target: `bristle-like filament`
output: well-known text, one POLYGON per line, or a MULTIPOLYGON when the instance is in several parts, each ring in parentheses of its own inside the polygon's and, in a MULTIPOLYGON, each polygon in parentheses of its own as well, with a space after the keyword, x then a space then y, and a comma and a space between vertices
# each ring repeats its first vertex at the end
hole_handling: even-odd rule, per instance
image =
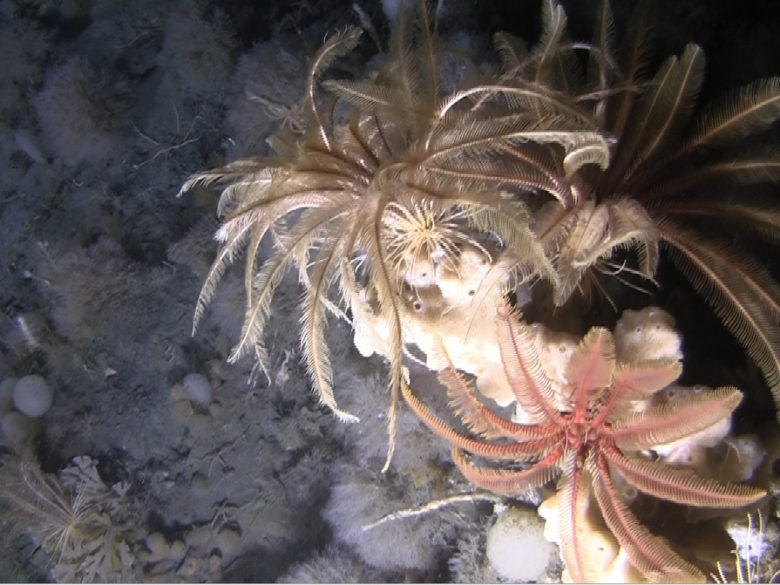
POLYGON ((608 447, 604 449, 605 457, 613 468, 633 486, 645 493, 681 504, 699 507, 738 508, 756 503, 766 495, 766 491, 742 484, 721 483, 715 480, 701 477, 694 470, 672 467, 667 465, 623 455, 618 449, 608 447))
POLYGON ((607 329, 595 327, 588 332, 570 358, 566 368, 565 376, 574 394, 573 401, 577 405, 576 412, 583 412, 588 404, 588 399, 595 393, 602 391, 610 386, 615 366, 615 347, 612 335, 607 329))
POLYGON ((321 402, 330 408, 342 422, 359 422, 357 417, 338 408, 333 389, 333 376, 329 352, 324 335, 326 320, 325 312, 327 296, 333 273, 344 253, 344 236, 333 242, 322 246, 315 260, 311 282, 304 297, 301 325, 301 343, 306 359, 307 368, 313 380, 321 402))
POLYGON ((708 202, 718 193, 728 193, 737 187, 776 182, 780 181, 780 163, 775 149, 761 149, 724 156, 710 156, 702 163, 695 157, 682 158, 678 165, 669 165, 669 177, 665 176, 664 168, 655 172, 656 180, 642 184, 642 199, 652 206, 663 205, 664 211, 671 211, 676 203, 689 203, 691 207, 708 202))
POLYGON ((701 236, 695 236, 667 221, 662 227, 662 239, 673 247, 672 258, 695 287, 712 306, 727 327, 743 345, 761 369, 775 399, 776 404, 780 406, 780 329, 776 323, 780 314, 780 302, 776 292, 777 286, 773 279, 769 278, 766 271, 745 269, 751 263, 715 242, 701 236))
POLYGON ((496 493, 511 495, 518 495, 531 488, 543 486, 559 474, 558 461, 564 446, 561 442, 557 447, 541 460, 525 470, 518 471, 480 467, 467 460, 463 451, 457 447, 453 447, 452 452, 454 462, 466 479, 478 486, 496 493))
POLYGON ((329 80, 322 84, 328 90, 333 92, 367 112, 375 113, 379 110, 383 109, 387 110, 393 107, 394 99, 398 99, 397 98, 391 88, 378 85, 371 81, 329 80))
POLYGON ((695 566, 683 559, 661 540, 648 531, 638 520, 625 504, 614 485, 605 459, 598 456, 597 461, 589 460, 588 467, 593 477, 594 494, 600 506, 605 522, 620 544, 628 553, 633 564, 651 581, 704 582, 704 576, 695 566))
MULTIPOLYGON (((780 244, 780 208, 771 203, 723 201, 719 200, 706 201, 682 200, 664 203, 664 211, 672 215, 683 218, 707 218, 718 223, 733 224, 772 244, 780 244)), ((750 257, 746 257, 742 259, 744 265, 750 265, 750 273, 767 271, 750 257)))
POLYGON ((539 454, 543 453, 560 441, 558 437, 554 435, 544 436, 538 439, 521 443, 488 443, 482 440, 472 438, 458 431, 430 410, 413 392, 406 382, 402 380, 401 385, 401 392, 407 403, 421 420, 435 433, 457 448, 478 456, 496 459, 514 461, 530 461, 538 458, 539 454))
POLYGON ((741 401, 743 395, 738 389, 731 387, 725 387, 688 396, 672 403, 649 407, 637 413, 623 417, 613 424, 611 434, 616 444, 623 450, 641 450, 673 442, 687 436, 693 435, 712 426, 731 414, 741 401))
POLYGON ((527 425, 515 423, 495 413, 477 398, 472 387, 454 367, 446 353, 446 349, 442 345, 442 350, 445 354, 450 365, 447 369, 439 373, 439 381, 447 387, 452 409, 471 431, 487 439, 510 438, 516 441, 524 441, 544 439, 557 434, 558 430, 555 426, 533 425, 527 425))
POLYGON ((527 51, 521 41, 517 38, 505 32, 497 32, 494 36, 494 43, 502 63, 502 70, 508 74, 516 73, 528 56, 527 51))
POLYGON ((215 294, 216 288, 228 267, 233 263, 256 226, 249 217, 243 217, 220 229, 224 239, 216 257, 207 274, 198 297, 194 314, 192 328, 192 335, 196 333, 208 305, 215 294))
POLYGON ((682 373, 682 362, 675 359, 660 359, 633 363, 619 363, 614 372, 610 399, 618 399, 622 401, 640 400, 645 399, 676 381, 682 373))
POLYGON ((697 45, 689 44, 680 58, 671 57, 663 64, 652 81, 650 90, 642 96, 631 116, 620 144, 619 152, 611 169, 612 180, 608 186, 610 191, 620 190, 620 183, 627 181, 639 164, 650 159, 677 134, 687 121, 693 109, 704 75, 704 60, 703 53, 697 45))
POLYGON ((331 140, 329 136, 329 130, 325 125, 318 112, 315 91, 318 80, 324 70, 328 68, 335 59, 353 50, 357 44, 362 33, 360 28, 350 27, 336 34, 326 41, 316 54, 311 65, 306 91, 306 105, 312 116, 316 131, 316 135, 326 149, 331 150, 331 140))
POLYGON ((657 3, 653 0, 641 0, 634 9, 627 32, 624 36, 626 45, 621 54, 621 67, 627 86, 609 104, 608 115, 605 127, 615 136, 617 140, 621 141, 632 110, 636 102, 641 84, 645 81, 646 73, 646 65, 649 60, 652 32, 652 28, 655 23, 655 18, 652 13, 657 3))
POLYGON ((366 214, 366 225, 363 231, 363 243, 372 260, 370 268, 372 282, 376 288, 380 309, 388 318, 390 326, 390 344, 388 355, 390 362, 390 402, 388 410, 388 452, 382 471, 386 471, 389 467, 395 447, 396 435, 396 422, 398 403, 401 397, 401 385, 403 377, 403 349, 402 330, 398 296, 395 292, 395 284, 396 280, 390 270, 390 264, 383 239, 383 223, 382 218, 388 201, 382 198, 366 214))
POLYGON ((780 117, 780 76, 753 82, 731 94, 723 97, 707 108, 698 119, 698 129, 682 149, 683 152, 706 146, 713 147, 729 143, 767 128, 780 117))
POLYGON ((558 50, 560 41, 565 33, 567 18, 565 12, 556 0, 542 0, 542 33, 539 41, 529 57, 529 61, 538 63, 534 80, 536 84, 543 85, 549 80, 549 69, 554 57, 558 50))
POLYGON ((299 222, 280 242, 282 247, 268 258, 255 278, 252 302, 247 308, 240 338, 234 346, 228 359, 231 362, 235 362, 254 348, 258 357, 265 358, 265 351, 261 343, 262 333, 270 313, 271 301, 275 290, 285 273, 294 263, 304 261, 309 249, 317 239, 324 226, 333 220, 343 208, 334 208, 316 209, 306 216, 308 220, 299 222))
POLYGON ((590 478, 585 469, 576 462, 577 453, 571 452, 565 455, 562 467, 564 471, 558 482, 557 489, 559 494, 558 507, 559 534, 561 545, 561 553, 571 578, 575 582, 593 582, 602 574, 603 566, 593 566, 593 556, 586 553, 588 545, 587 516, 593 513, 588 483, 590 478))
POLYGON ((557 420, 558 412, 554 405, 555 400, 550 381, 543 372, 535 345, 534 337, 528 326, 522 323, 513 312, 506 311, 496 319, 499 330, 499 344, 503 365, 514 394, 518 403, 525 413, 538 420, 551 421, 557 420))

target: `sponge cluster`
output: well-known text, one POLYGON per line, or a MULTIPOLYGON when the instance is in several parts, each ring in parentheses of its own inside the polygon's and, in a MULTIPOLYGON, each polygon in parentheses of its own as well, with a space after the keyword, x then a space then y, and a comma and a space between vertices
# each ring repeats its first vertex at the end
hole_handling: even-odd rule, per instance
POLYGON ((41 417, 51 408, 53 401, 53 390, 42 376, 35 374, 25 376, 21 378, 7 378, 0 382, 0 426, 4 438, 11 443, 22 443, 32 435, 35 429, 35 420, 41 417))

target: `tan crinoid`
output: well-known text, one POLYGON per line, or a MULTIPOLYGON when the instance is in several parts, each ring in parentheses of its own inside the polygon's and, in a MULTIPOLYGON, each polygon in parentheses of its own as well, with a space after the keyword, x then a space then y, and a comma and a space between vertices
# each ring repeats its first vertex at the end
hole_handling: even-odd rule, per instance
POLYGON ((563 177, 592 162, 607 166, 608 143, 568 102, 552 92, 508 84, 504 74, 488 81, 442 80, 438 59, 443 49, 432 35, 427 6, 421 1, 416 11, 403 12, 395 25, 385 66, 364 80, 320 80, 331 63, 358 45, 360 30, 348 29, 332 36, 313 58, 304 99, 305 131, 295 149, 268 160, 246 159, 189 178, 181 193, 197 185, 223 184, 218 212, 223 221, 218 233, 220 249, 202 289, 195 313, 196 328, 220 278, 242 249, 246 248, 245 289, 247 302, 242 333, 230 356, 231 362, 253 352, 261 365, 267 360, 262 335, 269 317, 272 296, 284 273, 296 267, 305 292, 302 303, 301 342, 306 363, 320 399, 344 421, 354 417, 338 408, 332 385, 332 370, 324 333, 327 313, 342 317, 348 312, 379 316, 387 326, 386 345, 377 349, 390 360, 390 433, 392 438, 401 373, 404 340, 400 306, 408 292, 440 267, 457 272, 462 248, 481 250, 490 262, 494 259, 487 249, 511 251, 512 259, 497 285, 503 286, 513 273, 555 275, 533 233, 526 205, 514 195, 550 188, 554 197, 569 202, 576 196, 563 177), (271 239, 274 249, 267 259, 258 256, 262 240, 271 239), (538 171, 537 156, 557 169, 552 177, 538 171), (352 113, 345 124, 336 123, 333 112, 347 108, 352 113), (321 87, 330 92, 330 103, 322 104, 321 87), (537 145, 536 154, 529 156, 530 145, 537 145))
MULTIPOLYGON (((575 106, 573 111, 560 110, 561 116, 587 120, 610 141, 610 164, 581 166, 563 173, 539 155, 537 145, 522 145, 527 157, 535 157, 552 199, 534 212, 535 231, 558 275, 553 284, 554 304, 561 306, 598 271, 620 273, 625 263, 610 263, 619 249, 629 248, 637 251, 638 265, 632 272, 653 278, 659 258, 659 246, 700 293, 762 371, 776 403, 780 407, 780 285, 758 255, 775 253, 780 231, 780 211, 776 190, 780 172, 777 145, 769 131, 780 116, 780 77, 774 77, 750 83, 699 107, 698 99, 705 73, 705 59, 701 47, 689 43, 679 56, 668 57, 654 75, 647 75, 653 2, 640 2, 624 36, 624 48, 614 51, 614 25, 608 0, 601 2, 592 43, 572 42, 566 34, 566 14, 555 0, 544 0, 541 50, 526 55, 512 48, 519 43, 503 34, 506 84, 562 96, 575 106), (569 185, 576 197, 569 199, 556 196, 561 183, 569 185)), ((576 155, 587 160, 593 151, 583 148, 576 155)))

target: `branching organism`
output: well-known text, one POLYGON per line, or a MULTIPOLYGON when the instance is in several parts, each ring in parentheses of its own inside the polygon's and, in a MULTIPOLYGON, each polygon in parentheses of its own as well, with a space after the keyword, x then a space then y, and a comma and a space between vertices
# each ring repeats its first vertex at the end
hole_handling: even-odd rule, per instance
MULTIPOLYGON (((625 37, 627 45, 614 57, 613 23, 608 1, 602 3, 593 44, 571 42, 566 36, 566 15, 554 0, 545 0, 543 13, 544 31, 539 46, 544 49, 519 58, 512 38, 501 35, 509 78, 504 83, 565 96, 577 106, 572 112, 560 111, 562 116, 583 117, 611 140, 609 165, 599 167, 589 164, 562 176, 552 164, 540 164, 547 176, 567 183, 578 196, 571 201, 557 197, 534 213, 535 231, 555 266, 554 301, 559 307, 598 270, 607 271, 614 252, 621 248, 636 248, 639 259, 638 272, 652 279, 659 259, 658 244, 704 298, 761 369, 779 407, 780 403, 780 286, 753 250, 775 249, 780 228, 780 214, 775 189, 780 176, 780 160, 767 132, 780 115, 780 77, 753 82, 697 108, 697 100, 706 71, 703 50, 695 44, 687 45, 681 55, 668 58, 653 77, 646 75, 652 2, 640 3, 625 37), (584 52, 588 58, 585 74, 577 64, 575 52, 584 52)), ((581 150, 577 156, 590 157, 590 150, 581 150)), ((526 149, 530 156, 537 148, 531 144, 526 149)))
POLYGON ((646 76, 649 2, 640 3, 621 52, 614 52, 609 2, 603 1, 592 44, 568 39, 564 9, 554 0, 543 0, 542 37, 530 50, 506 33, 494 37, 500 58, 499 68, 454 79, 445 75, 441 57, 465 59, 442 44, 425 0, 414 10, 403 10, 394 26, 385 63, 364 79, 322 79, 333 63, 359 45, 361 31, 352 27, 331 36, 313 58, 301 107, 300 134, 293 149, 280 141, 274 157, 245 159, 189 178, 180 191, 217 185, 223 189, 218 205, 220 247, 197 301, 193 328, 198 326, 222 276, 242 251, 246 253, 244 284, 246 300, 243 328, 228 360, 252 354, 263 368, 268 359, 263 339, 276 289, 287 272, 296 269, 302 289, 301 350, 318 396, 342 421, 356 418, 338 407, 325 331, 328 316, 347 319, 355 330, 355 344, 363 355, 377 352, 390 360, 389 461, 393 450, 396 405, 401 394, 429 427, 452 443, 456 465, 478 486, 509 495, 559 478, 561 540, 565 561, 575 579, 593 578, 577 536, 589 499, 632 562, 646 577, 675 579, 702 578, 700 570, 642 525, 617 493, 617 480, 654 497, 692 506, 733 509, 754 504, 765 492, 745 485, 722 483, 652 459, 653 447, 699 435, 730 416, 743 396, 735 387, 688 394, 681 400, 660 405, 653 399, 681 375, 679 357, 636 359, 616 356, 612 332, 593 327, 553 380, 553 354, 541 353, 509 301, 521 285, 549 280, 554 304, 560 307, 600 275, 632 273, 653 280, 664 249, 760 367, 776 401, 780 404, 780 286, 750 250, 733 248, 735 233, 775 246, 780 225, 777 201, 765 188, 780 177, 775 149, 752 142, 780 117, 780 79, 757 82, 695 112, 704 73, 703 51, 693 43, 663 64, 654 77, 646 76), (447 423, 417 398, 404 378, 404 356, 411 345, 426 354, 426 367, 441 370, 453 407, 469 432, 447 423), (489 382, 501 407, 515 401, 523 424, 497 415, 476 392, 456 370, 473 372, 481 385, 479 368, 500 374, 489 382), (635 268, 617 260, 627 249, 636 255, 635 268), (745 186, 751 189, 751 200, 737 197, 745 186), (259 253, 264 242, 272 244, 268 258, 259 253))
POLYGON ((453 368, 440 374, 440 381, 446 385, 451 405, 469 432, 460 431, 428 408, 404 382, 402 391, 409 405, 432 430, 452 444, 454 461, 466 478, 482 488, 504 495, 519 495, 530 488, 543 486, 557 477, 559 529, 565 563, 573 581, 595 581, 603 567, 594 567, 584 552, 587 543, 581 542, 586 515, 590 513, 589 498, 594 497, 604 522, 640 572, 652 580, 690 581, 704 579, 701 571, 644 527, 626 504, 616 484, 615 475, 642 492, 661 499, 696 507, 739 508, 757 503, 767 492, 745 485, 723 483, 698 476, 693 470, 666 465, 641 454, 654 447, 697 435, 731 414, 742 399, 741 392, 732 386, 699 392, 677 402, 673 407, 652 404, 651 397, 677 380, 683 367, 676 358, 635 361, 618 361, 612 333, 603 328, 592 328, 566 362, 561 383, 551 379, 542 369, 533 327, 523 324, 517 315, 507 310, 498 319, 501 356, 520 410, 530 423, 519 424, 494 412, 478 397, 471 385, 453 368))
POLYGON ((344 421, 355 418, 339 409, 333 392, 330 357, 324 334, 327 313, 341 317, 346 313, 379 315, 387 326, 386 345, 381 352, 390 360, 390 452, 401 376, 404 338, 399 299, 427 267, 434 271, 441 265, 457 270, 462 245, 482 250, 488 262, 493 260, 482 240, 492 240, 494 247, 510 251, 517 260, 507 266, 506 281, 511 273, 555 276, 531 229, 527 206, 511 194, 542 188, 569 205, 578 195, 565 178, 586 164, 608 165, 608 141, 564 99, 543 88, 517 87, 498 78, 489 84, 459 80, 452 90, 441 77, 437 60, 441 50, 432 34, 427 7, 421 2, 415 14, 404 13, 395 25, 387 65, 367 80, 320 80, 331 63, 358 45, 361 31, 351 28, 332 36, 313 58, 304 100, 305 131, 294 154, 266 160, 240 160, 220 169, 195 175, 183 185, 182 193, 198 185, 225 185, 217 211, 224 221, 217 235, 221 247, 204 284, 195 312, 196 328, 222 274, 242 249, 246 248, 245 289, 247 303, 242 334, 229 357, 232 362, 252 352, 260 364, 267 362, 262 334, 269 316, 273 293, 285 273, 294 266, 306 291, 302 303, 301 342, 307 366, 321 400, 344 421), (339 102, 353 109, 349 121, 341 126, 332 117, 339 102), (275 249, 267 260, 257 257, 263 238, 271 238, 275 249), (324 86, 338 104, 322 105, 320 88, 324 86), (556 169, 555 174, 540 170, 536 155, 556 169))
POLYGON ((134 553, 131 548, 138 536, 131 520, 135 513, 126 495, 129 485, 118 484, 110 488, 103 483, 92 460, 86 456, 73 459, 73 465, 63 470, 58 477, 45 474, 30 454, 17 455, 12 453, 0 457, 0 474, 3 484, 0 500, 8 506, 7 513, 13 528, 27 532, 49 553, 52 563, 52 575, 55 580, 64 582, 127 581, 137 579, 134 553))

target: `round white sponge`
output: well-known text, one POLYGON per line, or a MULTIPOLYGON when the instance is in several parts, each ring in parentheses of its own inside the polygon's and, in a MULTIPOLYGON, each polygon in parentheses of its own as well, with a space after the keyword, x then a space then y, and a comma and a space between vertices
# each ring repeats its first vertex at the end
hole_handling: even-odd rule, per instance
POLYGON ((13 395, 13 402, 17 410, 30 417, 35 418, 39 417, 46 413, 52 405, 53 397, 53 391, 44 379, 38 375, 28 375, 19 379, 14 386, 13 395))
POLYGON ((0 416, 14 409, 13 398, 13 394, 17 379, 9 377, 0 381, 0 416))
POLYGON ((207 405, 213 400, 213 390, 209 381, 205 376, 197 373, 189 373, 183 378, 182 383, 188 396, 192 401, 202 405, 207 405))
POLYGON ((543 575, 554 548, 544 537, 544 523, 534 511, 517 507, 510 507, 500 515, 487 534, 486 555, 492 566, 499 575, 510 581, 535 582, 543 575))

